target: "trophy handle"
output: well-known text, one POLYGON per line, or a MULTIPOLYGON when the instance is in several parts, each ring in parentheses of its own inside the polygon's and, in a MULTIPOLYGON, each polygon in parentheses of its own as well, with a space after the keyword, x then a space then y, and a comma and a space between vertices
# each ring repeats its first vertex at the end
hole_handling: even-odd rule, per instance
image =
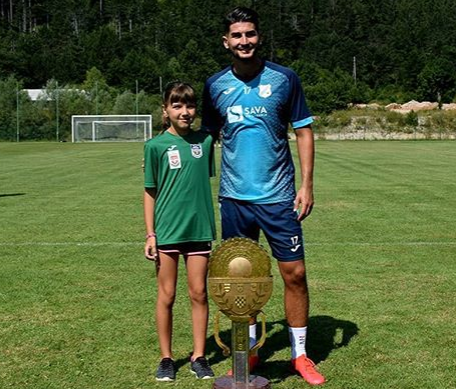
POLYGON ((222 350, 223 355, 225 356, 229 356, 230 354, 230 349, 221 339, 219 335, 219 327, 220 309, 216 314, 214 320, 214 337, 217 344, 222 350))
POLYGON ((250 349, 250 353, 253 353, 263 346, 265 342, 266 338, 266 317, 263 311, 260 310, 257 315, 257 317, 260 316, 261 320, 261 325, 262 333, 260 338, 258 342, 250 349))

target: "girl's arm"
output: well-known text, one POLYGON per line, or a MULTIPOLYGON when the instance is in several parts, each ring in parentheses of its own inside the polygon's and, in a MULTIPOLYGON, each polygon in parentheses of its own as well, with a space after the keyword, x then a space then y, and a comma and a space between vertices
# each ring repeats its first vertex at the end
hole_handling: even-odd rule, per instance
POLYGON ((144 195, 144 217, 146 229, 145 257, 150 260, 155 260, 157 257, 156 245, 156 241, 154 221, 154 216, 156 193, 156 188, 145 188, 144 195))

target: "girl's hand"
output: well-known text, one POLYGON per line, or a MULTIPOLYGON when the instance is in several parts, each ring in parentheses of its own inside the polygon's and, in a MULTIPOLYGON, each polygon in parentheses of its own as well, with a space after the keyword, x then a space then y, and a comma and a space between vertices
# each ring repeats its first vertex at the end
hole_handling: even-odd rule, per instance
POLYGON ((156 238, 154 237, 151 237, 147 238, 145 246, 145 255, 146 259, 154 261, 157 260, 156 240, 156 238))

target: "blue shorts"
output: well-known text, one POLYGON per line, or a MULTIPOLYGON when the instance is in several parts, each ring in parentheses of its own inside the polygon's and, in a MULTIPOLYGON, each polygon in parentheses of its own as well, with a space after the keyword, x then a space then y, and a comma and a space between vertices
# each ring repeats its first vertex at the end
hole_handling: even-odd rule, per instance
POLYGON ((271 248, 273 256, 280 261, 294 261, 304 259, 304 243, 301 225, 297 218, 297 213, 293 210, 294 206, 293 201, 284 203, 268 204, 253 204, 248 202, 226 198, 220 198, 220 207, 222 227, 222 239, 227 239, 235 237, 246 237, 258 241, 260 230, 262 230, 271 248))

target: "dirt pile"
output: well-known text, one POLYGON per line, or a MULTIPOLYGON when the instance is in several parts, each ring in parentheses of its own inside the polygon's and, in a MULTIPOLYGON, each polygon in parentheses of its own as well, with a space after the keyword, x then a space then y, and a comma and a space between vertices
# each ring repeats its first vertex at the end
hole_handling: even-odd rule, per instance
MULTIPOLYGON (((353 105, 353 108, 360 109, 384 109, 400 113, 406 114, 412 111, 426 111, 435 110, 439 109, 438 103, 434 102, 427 102, 429 101, 420 102, 413 100, 403 104, 393 103, 383 106, 382 106, 377 103, 367 104, 357 104, 353 105)), ((456 110, 456 103, 451 103, 449 104, 442 104, 441 110, 456 110)))

